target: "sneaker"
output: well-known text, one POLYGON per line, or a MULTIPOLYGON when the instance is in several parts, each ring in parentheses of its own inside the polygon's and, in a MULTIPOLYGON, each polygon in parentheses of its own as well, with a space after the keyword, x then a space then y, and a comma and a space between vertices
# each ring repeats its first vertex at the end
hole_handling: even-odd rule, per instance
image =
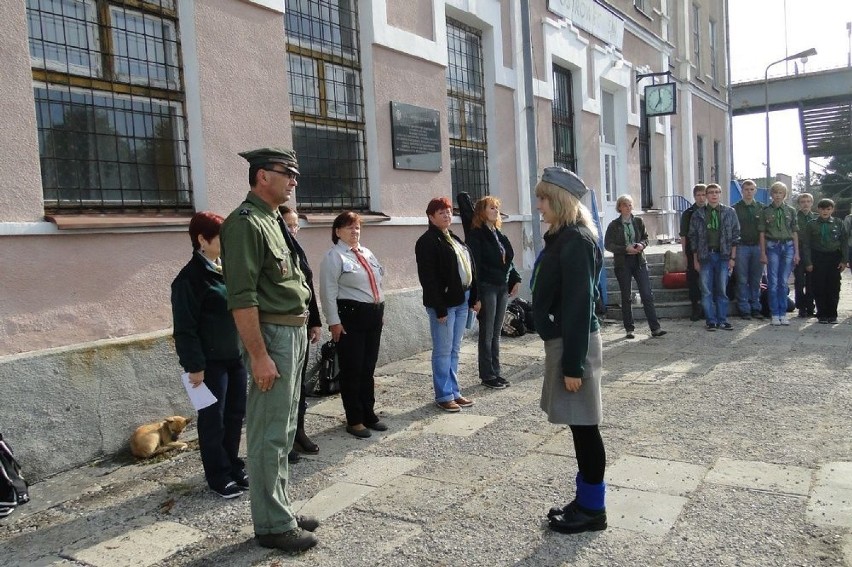
POLYGON ((660 329, 656 329, 651 332, 652 337, 661 337, 667 334, 667 331, 660 329))
POLYGON ((488 388, 497 390, 506 388, 506 384, 503 383, 496 378, 489 378, 481 381, 482 385, 488 388))
POLYGON ((771 318, 771 323, 769 323, 773 326, 780 326, 781 324, 781 320, 779 317, 773 316, 771 318))
POLYGON ((731 331, 733 330, 733 326, 728 322, 724 322, 717 325, 717 327, 723 330, 731 331))
POLYGON ((236 482, 232 481, 226 484, 223 488, 219 489, 213 489, 217 494, 223 498, 228 499, 236 498, 242 496, 244 492, 237 484, 236 482))
POLYGON ((272 534, 254 535, 260 547, 279 549, 283 551, 294 553, 305 551, 317 545, 318 539, 314 534, 299 527, 293 529, 283 533, 272 534))
POLYGON ((632 332, 627 332, 626 335, 626 339, 634 339, 635 337, 634 333, 632 332))
POLYGON ((454 400, 455 404, 462 408, 470 407, 474 405, 474 401, 469 399, 462 396, 454 400))
POLYGON ((780 325, 787 326, 791 325, 789 319, 785 316, 783 316, 779 318, 779 321, 780 325))
POLYGON ((829 319, 825 318, 819 318, 818 321, 819 324, 829 324, 829 319))
POLYGON ((455 413, 460 411, 461 407, 454 401, 448 401, 446 402, 436 402, 436 405, 441 409, 447 412, 455 413))
POLYGON ((762 313, 758 310, 752 310, 751 313, 751 317, 754 319, 760 320, 764 319, 764 317, 762 313))
POLYGON ((828 323, 831 324, 836 324, 838 321, 836 317, 832 317, 828 319, 828 323))
POLYGON ((716 331, 717 329, 717 325, 714 323, 707 323, 706 326, 706 330, 709 331, 716 331))
POLYGON ((511 385, 510 382, 503 378, 504 377, 497 376, 496 379, 498 381, 504 385, 504 386, 508 387, 511 385))
POLYGON ((237 486, 242 490, 245 491, 249 490, 249 478, 247 474, 243 473, 242 477, 234 481, 237 486))

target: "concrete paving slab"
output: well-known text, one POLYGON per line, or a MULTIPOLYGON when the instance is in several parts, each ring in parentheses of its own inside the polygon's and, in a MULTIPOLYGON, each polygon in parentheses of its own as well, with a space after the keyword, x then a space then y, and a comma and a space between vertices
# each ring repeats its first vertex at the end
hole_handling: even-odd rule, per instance
POLYGON ((831 462, 821 466, 816 474, 816 478, 807 511, 807 516, 809 520, 818 525, 827 525, 852 529, 852 462, 831 462))
POLYGON ((321 402, 309 405, 307 413, 325 416, 335 418, 342 417, 344 414, 342 403, 338 394, 324 399, 321 402))
POLYGON ((422 460, 399 457, 388 457, 366 456, 358 459, 348 464, 339 472, 331 475, 336 481, 375 487, 382 486, 391 480, 421 466, 422 460))
POLYGON ((492 416, 485 416, 472 414, 465 412, 462 413, 442 415, 431 422, 424 428, 424 432, 445 435, 450 435, 462 437, 470 436, 482 428, 493 422, 496 418, 492 416))
POLYGON ((510 465, 509 461, 467 453, 453 455, 451 458, 437 458, 424 462, 422 466, 411 471, 407 476, 415 476, 461 486, 477 484, 506 473, 507 469, 510 465))
POLYGON ((196 529, 174 522, 164 521, 142 526, 125 533, 82 549, 64 551, 66 556, 96 567, 145 567, 165 560, 179 550, 204 538, 205 534, 196 529))
POLYGON ((536 449, 538 452, 564 456, 574 456, 575 454, 573 443, 573 438, 570 430, 567 429, 550 437, 541 445, 536 449))
POLYGON ((842 544, 842 551, 844 559, 844 565, 848 567, 852 567, 852 534, 847 534, 844 538, 842 544))
POLYGON ((755 490, 762 490, 802 496, 807 496, 810 490, 812 471, 807 468, 754 461, 746 461, 730 459, 722 457, 718 459, 705 478, 706 482, 755 490))
POLYGON ((625 455, 617 460, 613 465, 607 467, 606 476, 608 485, 629 488, 651 492, 658 492, 678 496, 686 496, 697 488, 707 471, 707 467, 688 463, 630 455, 625 455))
POLYGON ((468 487, 454 487, 452 491, 448 490, 446 482, 408 475, 403 475, 396 478, 355 502, 352 507, 368 512, 387 515, 409 521, 440 517, 441 513, 449 507, 458 505, 459 501, 472 492, 468 487))
POLYGON ((315 516, 321 521, 346 508, 364 496, 374 491, 376 487, 344 482, 338 482, 318 492, 304 504, 299 511, 300 513, 315 516))
MULTIPOLYGON (((845 334, 834 334, 827 332, 817 332, 809 333, 799 336, 796 344, 808 347, 816 346, 821 348, 830 347, 840 347, 844 348, 848 346, 848 336, 845 334)), ((827 327, 823 325, 819 327, 827 327)))
POLYGON ((609 527, 615 527, 659 537, 666 535, 673 526, 688 500, 683 497, 660 493, 642 491, 629 488, 609 487, 607 494, 607 515, 609 527))

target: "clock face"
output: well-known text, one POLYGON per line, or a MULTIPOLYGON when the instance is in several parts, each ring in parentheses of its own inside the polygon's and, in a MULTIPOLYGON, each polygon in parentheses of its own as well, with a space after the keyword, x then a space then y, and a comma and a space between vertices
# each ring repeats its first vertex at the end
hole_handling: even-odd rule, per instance
POLYGON ((645 108, 647 116, 654 116, 667 115, 676 113, 676 83, 661 83, 663 84, 650 85, 645 87, 645 108))

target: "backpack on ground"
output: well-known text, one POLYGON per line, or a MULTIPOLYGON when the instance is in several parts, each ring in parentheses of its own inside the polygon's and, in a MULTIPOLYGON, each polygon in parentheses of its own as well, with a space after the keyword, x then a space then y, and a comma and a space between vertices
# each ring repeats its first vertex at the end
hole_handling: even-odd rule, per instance
POLYGON ((3 439, 0 433, 0 517, 8 516, 18 506, 26 503, 30 500, 28 492, 28 484, 23 477, 21 467, 13 455, 12 449, 3 439))
POLYGON ((306 380, 306 389, 307 395, 314 397, 319 397, 331 395, 339 393, 340 389, 339 378, 339 369, 337 363, 336 348, 336 344, 333 340, 329 340, 318 349, 318 360, 315 373, 310 379, 306 380))

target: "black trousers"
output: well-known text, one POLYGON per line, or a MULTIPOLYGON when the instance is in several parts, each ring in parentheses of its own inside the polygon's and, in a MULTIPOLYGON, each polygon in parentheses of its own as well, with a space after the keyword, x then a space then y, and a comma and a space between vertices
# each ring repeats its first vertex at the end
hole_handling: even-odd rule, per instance
POLYGON ((572 434, 579 471, 586 483, 591 484, 599 484, 603 482, 606 463, 606 453, 598 425, 588 425, 584 426, 570 425, 572 434))
POLYGON ((702 294, 700 288, 700 281, 699 272, 695 270, 694 261, 694 257, 693 252, 689 251, 686 253, 687 265, 686 275, 690 301, 691 301, 693 305, 698 304, 700 305, 702 300, 702 294))
POLYGON ((204 382, 217 399, 216 403, 198 411, 197 426, 200 453, 205 476, 209 486, 215 490, 221 490, 229 481, 241 479, 245 474, 245 464, 238 456, 242 428, 246 410, 247 380, 247 372, 241 359, 230 361, 207 361, 204 373, 204 382))
POLYGON ((812 254, 813 270, 810 274, 813 293, 816 304, 818 318, 836 318, 841 284, 841 270, 837 269, 841 261, 841 255, 840 251, 832 252, 821 252, 813 250, 812 254))
POLYGON ((814 297, 812 277, 811 273, 805 271, 805 265, 801 261, 794 267, 795 308, 802 309, 811 314, 814 312, 815 299, 814 297))
POLYGON ((345 332, 341 336, 337 346, 341 395, 348 425, 364 424, 369 425, 380 421, 374 411, 375 401, 374 374, 380 346, 383 323, 384 304, 365 303, 348 300, 337 300, 338 312, 345 332))

